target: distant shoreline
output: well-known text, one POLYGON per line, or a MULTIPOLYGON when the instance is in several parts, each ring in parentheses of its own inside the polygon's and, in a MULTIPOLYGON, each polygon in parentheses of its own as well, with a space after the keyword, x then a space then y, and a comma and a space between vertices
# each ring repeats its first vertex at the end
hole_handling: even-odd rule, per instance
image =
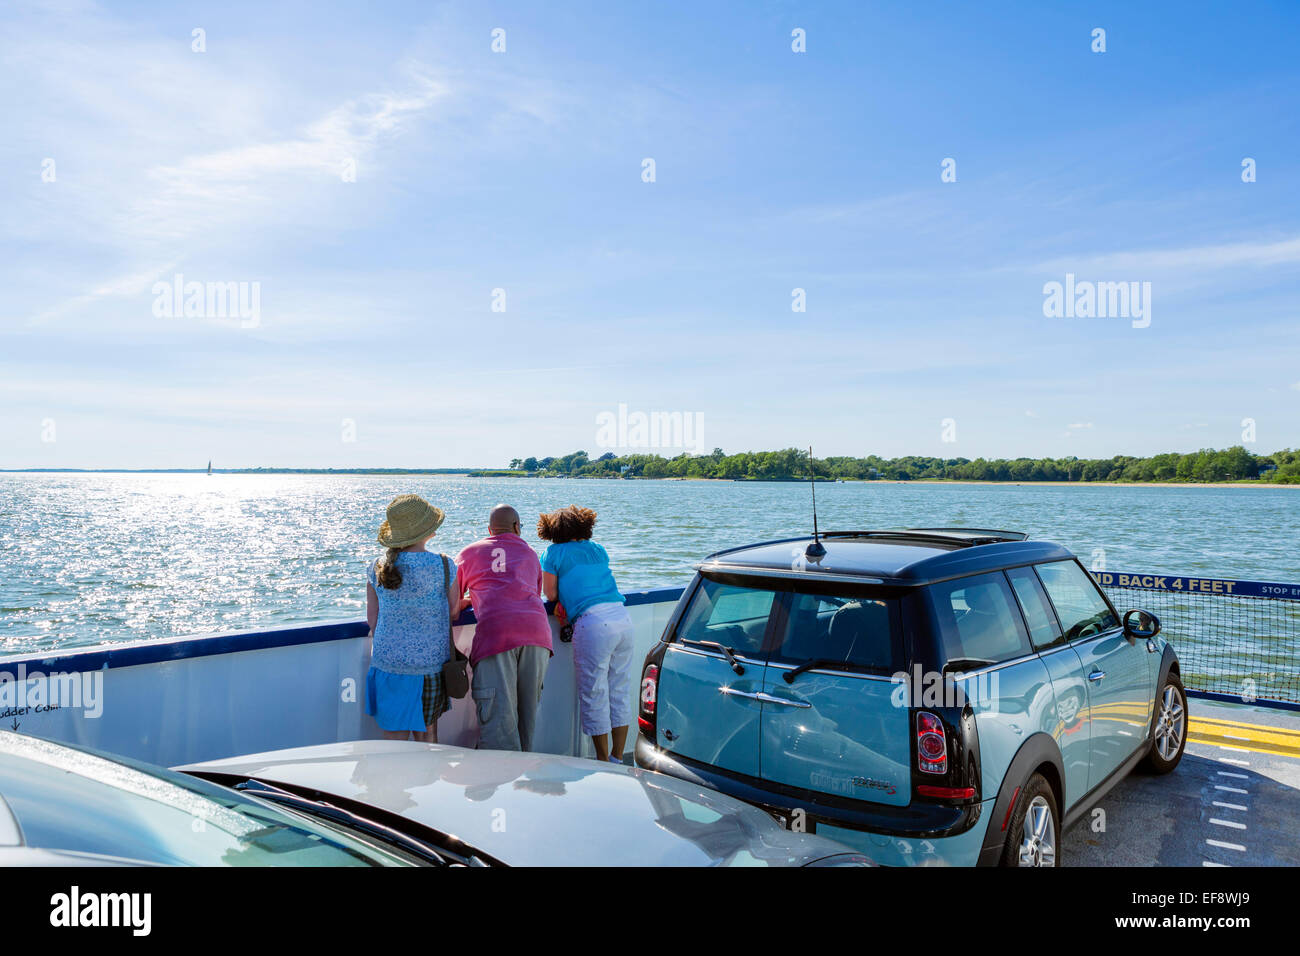
MULTIPOLYGON (((282 469, 253 468, 249 469, 213 469, 211 475, 273 475, 403 477, 458 477, 596 481, 640 481, 733 484, 806 484, 807 478, 741 479, 685 477, 632 477, 623 479, 606 476, 539 476, 499 469, 450 468, 442 469, 282 469)), ((934 486, 950 485, 1072 487, 1226 488, 1300 488, 1296 483, 1256 481, 1226 481, 1222 482, 1134 481, 985 480, 936 478, 900 479, 838 479, 819 477, 816 482, 823 485, 837 483, 869 485, 934 486)), ((0 474, 57 474, 205 475, 207 469, 0 469, 0 474)))
POLYGON ((963 479, 917 479, 909 481, 889 480, 882 483, 912 485, 1002 485, 1068 487, 1085 486, 1157 487, 1168 488, 1211 488, 1234 487, 1265 488, 1300 488, 1300 484, 1281 482, 1243 481, 1208 482, 1129 481, 986 481, 963 479))
MULTIPOLYGON (((921 486, 954 485, 1085 487, 1150 487, 1173 488, 1212 488, 1235 487, 1264 488, 1300 488, 1300 484, 1279 482, 1243 481, 1210 482, 1110 481, 1053 481, 1049 480, 1035 481, 952 479, 913 479, 909 480, 893 479, 843 479, 844 484, 921 486)), ((651 481, 751 484, 760 483, 806 483, 808 479, 728 479, 667 477, 663 478, 637 478, 628 480, 651 481)), ((840 483, 835 479, 819 478, 818 484, 840 483)), ((574 480, 602 480, 584 478, 578 479, 574 480)))

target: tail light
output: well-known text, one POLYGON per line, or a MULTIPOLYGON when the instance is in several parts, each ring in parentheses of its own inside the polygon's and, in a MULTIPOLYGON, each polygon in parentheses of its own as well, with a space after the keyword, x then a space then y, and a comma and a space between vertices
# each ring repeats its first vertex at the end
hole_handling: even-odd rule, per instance
POLYGON ((922 773, 943 774, 948 771, 948 748, 943 724, 937 716, 928 712, 920 711, 916 716, 918 768, 922 773))
POLYGON ((932 798, 966 800, 976 797, 976 789, 972 787, 949 787, 926 785, 918 785, 916 789, 918 795, 932 798))
POLYGON ((653 736, 655 728, 654 723, 657 699, 657 687, 659 676, 659 667, 655 664, 650 664, 644 669, 640 692, 640 706, 638 720, 639 729, 653 736))

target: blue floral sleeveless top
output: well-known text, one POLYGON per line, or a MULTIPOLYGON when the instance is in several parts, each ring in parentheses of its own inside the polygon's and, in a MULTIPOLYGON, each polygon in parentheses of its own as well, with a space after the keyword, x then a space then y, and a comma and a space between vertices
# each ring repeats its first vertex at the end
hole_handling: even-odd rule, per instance
MULTIPOLYGON (((441 554, 416 551, 399 553, 395 563, 402 576, 401 588, 389 591, 377 582, 375 561, 368 566, 367 579, 377 594, 379 607, 373 640, 371 666, 390 673, 408 675, 438 675, 449 656, 448 640, 449 612, 447 597, 448 583, 445 579, 441 554)), ((448 559, 451 582, 455 581, 456 570, 454 562, 448 559)))

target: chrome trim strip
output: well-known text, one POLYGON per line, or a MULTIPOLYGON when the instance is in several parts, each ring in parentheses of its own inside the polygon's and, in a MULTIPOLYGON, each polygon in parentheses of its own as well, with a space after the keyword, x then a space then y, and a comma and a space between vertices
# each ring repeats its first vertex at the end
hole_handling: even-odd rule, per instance
POLYGON ((1073 647, 1073 644, 1068 642, 1036 651, 1040 658, 1053 655, 1073 647))
POLYGON ((809 702, 777 697, 764 692, 751 692, 741 691, 728 686, 721 686, 717 689, 722 694, 747 698, 766 703, 771 703, 800 708, 809 708, 813 705, 809 702))
POLYGON ((758 695, 758 699, 765 702, 800 708, 809 708, 812 706, 810 702, 782 698, 762 692, 758 695))
POLYGON ((963 680, 989 673, 1027 662, 1036 658, 1041 660, 1041 654, 1037 652, 1030 652, 1021 656, 1003 661, 978 669, 960 672, 954 672, 954 681, 963 680))

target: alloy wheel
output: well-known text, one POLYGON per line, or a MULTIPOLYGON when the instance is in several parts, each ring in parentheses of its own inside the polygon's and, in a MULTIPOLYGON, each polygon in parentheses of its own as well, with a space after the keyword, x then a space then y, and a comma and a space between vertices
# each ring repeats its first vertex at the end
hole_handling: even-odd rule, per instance
POLYGON ((1027 810, 1022 827, 1023 832, 1021 845, 1019 851, 1019 865, 1023 867, 1055 867, 1056 851, 1056 833, 1051 809, 1045 797, 1041 794, 1034 797, 1027 810))
POLYGON ((1162 695, 1160 712, 1155 734, 1157 751, 1162 759, 1168 761, 1177 756, 1181 747, 1185 730, 1186 713, 1181 694, 1175 686, 1167 684, 1162 695))

